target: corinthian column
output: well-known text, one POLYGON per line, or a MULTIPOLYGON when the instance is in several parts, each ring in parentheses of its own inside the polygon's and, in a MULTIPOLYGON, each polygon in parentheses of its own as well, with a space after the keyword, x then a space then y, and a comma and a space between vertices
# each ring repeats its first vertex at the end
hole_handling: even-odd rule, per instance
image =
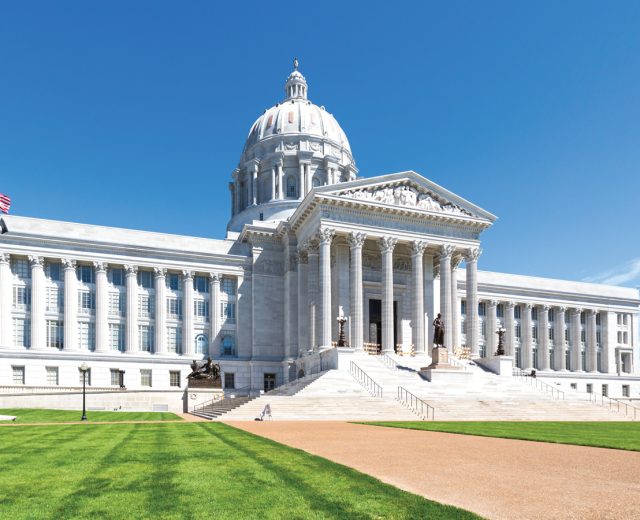
POLYGON ((425 328, 424 305, 424 286, 423 255, 428 243, 421 241, 414 241, 411 246, 413 289, 412 295, 413 297, 412 307, 413 331, 413 342, 416 353, 425 353, 425 328))
MULTIPOLYGON (((497 309, 498 302, 495 300, 491 300, 487 302, 487 314, 485 318, 486 325, 485 328, 485 358, 493 357, 497 349, 497 335, 496 333, 498 328, 497 309)), ((467 319, 469 319, 469 315, 467 315, 467 319)))
POLYGON ((466 262, 466 344, 471 350, 471 357, 479 357, 479 322, 478 309, 479 305, 478 298, 477 275, 477 263, 480 253, 479 249, 475 248, 469 250, 465 256, 466 262))
POLYGON ((540 305, 538 309, 539 330, 538 331, 538 352, 539 370, 549 370, 550 366, 549 347, 549 305, 540 305))
POLYGON ((383 352, 394 352, 394 314, 393 271, 393 251, 397 242, 397 238, 388 236, 380 238, 379 243, 382 256, 382 348, 383 352))
POLYGON ((95 282, 96 288, 96 301, 95 348, 96 352, 105 352, 109 350, 108 325, 108 287, 106 265, 101 262, 94 262, 95 274, 96 278, 95 282))
POLYGON ((565 330, 566 325, 565 318, 566 307, 558 307, 556 310, 554 320, 555 327, 554 336, 554 345, 555 367, 555 371, 567 371, 565 349, 566 351, 565 330))
POLYGON ((138 350, 138 302, 137 279, 137 274, 138 270, 137 266, 129 265, 125 265, 126 275, 126 353, 136 353, 138 350))
POLYGON ((298 247, 298 339, 298 355, 300 356, 304 352, 308 351, 311 345, 309 338, 309 328, 308 324, 310 323, 308 313, 309 309, 308 302, 308 257, 306 248, 302 245, 298 247))
POLYGON ((33 350, 46 348, 46 333, 45 310, 45 279, 43 267, 44 261, 43 257, 33 256, 29 256, 29 260, 31 267, 31 288, 32 292, 31 297, 31 347, 33 350))
POLYGON ((362 274, 362 249, 366 236, 364 233, 354 232, 349 234, 348 241, 350 248, 351 265, 350 280, 350 297, 351 319, 351 336, 350 340, 352 348, 359 350, 363 350, 363 297, 362 274))
POLYGON ((440 302, 442 317, 444 324, 445 333, 444 341, 445 345, 450 352, 453 349, 452 336, 452 317, 453 319, 452 304, 451 260, 454 249, 454 246, 446 244, 441 247, 440 264, 440 302))
POLYGON ((452 256, 451 265, 451 292, 452 318, 451 333, 452 331, 451 346, 453 350, 461 345, 460 339, 461 325, 460 327, 461 315, 461 305, 458 296, 458 267, 461 260, 461 256, 452 256))
POLYGON ((571 364, 570 371, 582 371, 581 346, 581 327, 580 318, 582 310, 583 309, 577 308, 571 310, 570 318, 571 322, 570 324, 571 328, 570 337, 570 356, 571 364))
POLYGON ((195 350, 194 345, 194 308, 193 285, 193 272, 186 270, 182 271, 183 291, 183 346, 182 351, 183 355, 192 356, 195 350))
POLYGON ((521 345, 522 353, 522 369, 529 369, 533 368, 532 349, 532 304, 527 302, 522 305, 522 341, 521 345))
POLYGON ((64 267, 64 351, 72 351, 77 349, 78 332, 77 315, 78 300, 77 289, 76 260, 63 259, 62 263, 64 267))
POLYGON ((319 246, 317 240, 313 239, 307 243, 308 259, 308 274, 307 278, 308 286, 308 307, 309 329, 309 342, 310 348, 314 349, 318 346, 319 332, 319 320, 317 319, 318 297, 318 250, 319 246))
POLYGON ((166 341, 166 317, 167 313, 166 304, 166 268, 155 267, 154 272, 155 302, 155 325, 154 348, 154 353, 159 354, 167 354, 166 341))
POLYGON ((209 350, 208 355, 212 357, 220 352, 218 336, 220 329, 220 320, 219 316, 220 310, 220 275, 217 273, 210 273, 210 303, 209 307, 210 323, 210 333, 209 350))
POLYGON ((515 356, 515 303, 511 301, 505 303, 505 327, 506 331, 505 333, 506 339, 505 350, 505 354, 509 356, 515 356))
POLYGON ((586 370, 590 372, 597 372, 597 333, 596 312, 593 308, 586 311, 586 337, 587 343, 586 348, 587 350, 586 355, 586 370))
POLYGON ((322 228, 318 233, 320 248, 319 254, 320 270, 320 286, 321 294, 320 317, 321 326, 320 333, 320 346, 331 347, 331 327, 332 323, 331 316, 331 273, 330 260, 331 242, 335 234, 335 230, 326 228, 322 228))
POLYGON ((10 264, 10 254, 0 253, 0 347, 9 348, 15 348, 12 331, 12 286, 10 264))

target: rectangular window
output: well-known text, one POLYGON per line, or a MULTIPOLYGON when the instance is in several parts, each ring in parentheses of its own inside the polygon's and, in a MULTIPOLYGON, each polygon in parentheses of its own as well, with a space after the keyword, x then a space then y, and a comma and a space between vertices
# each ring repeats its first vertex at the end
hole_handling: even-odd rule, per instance
POLYGON ((602 331, 598 330, 596 332, 596 343, 597 345, 601 344, 601 332, 602 331))
POLYGON ((95 324, 88 322, 78 322, 78 340, 80 349, 91 350, 95 350, 95 324))
POLYGON ((567 370, 571 370, 572 369, 572 365, 571 360, 570 350, 567 349, 565 352, 565 366, 567 370))
POLYGON ((146 318, 153 316, 155 309, 155 300, 154 296, 150 296, 145 294, 138 295, 138 311, 139 317, 146 318))
POLYGON ((485 320, 481 320, 480 322, 481 330, 481 335, 482 337, 486 337, 486 322, 485 320))
POLYGON ((46 367, 46 375, 47 385, 54 386, 58 386, 59 384, 59 376, 58 367, 46 367))
POLYGON ((226 323, 235 323, 236 314, 235 313, 235 303, 221 302, 221 316, 226 323))
POLYGON ((479 316, 483 316, 482 317, 486 316, 486 304, 485 302, 481 302, 478 304, 478 308, 479 316))
POLYGON ((532 313, 532 320, 537 320, 538 318, 538 311, 537 307, 533 306, 531 311, 532 313))
POLYGON ((181 349, 182 339, 182 329, 178 327, 167 327, 167 348, 168 352, 173 353, 180 353, 181 349))
MULTIPOLYGON (((86 386, 91 386, 91 370, 89 367, 86 371, 86 386)), ((83 384, 83 378, 85 377, 83 371, 79 369, 78 368, 79 380, 79 385, 82 386, 83 384)))
POLYGON ((199 293, 209 293, 209 285, 208 280, 205 276, 195 275, 193 279, 194 290, 199 293))
POLYGON ((221 280, 221 289, 222 293, 231 296, 236 294, 236 280, 232 278, 223 277, 221 280))
POLYGON ((547 330, 549 331, 548 334, 549 340, 553 341, 554 339, 555 334, 554 333, 554 329, 555 328, 551 327, 547 330))
POLYGON ((49 280, 56 281, 61 281, 63 278, 63 273, 62 264, 58 262, 51 262, 47 261, 45 265, 45 270, 46 276, 49 280))
POLYGON ((519 339, 521 338, 521 327, 519 323, 518 322, 515 326, 515 337, 519 339))
POLYGON ((14 385, 25 385, 25 366, 12 366, 12 380, 14 385))
POLYGON ((602 395, 604 396, 608 396, 608 384, 603 384, 602 387, 602 395))
POLYGON ((110 369, 110 378, 111 386, 120 386, 120 371, 117 369, 110 369))
POLYGON ((602 361, 602 351, 598 350, 597 355, 597 371, 599 372, 603 372, 602 361))
POLYGON ((550 308, 548 312, 548 318, 549 322, 554 322, 555 320, 555 312, 553 308, 550 308))
POLYGON ((125 286, 125 276, 124 269, 120 268, 109 268, 107 273, 109 282, 114 286, 125 286))
POLYGON ((87 284, 94 284, 94 270, 92 266, 88 265, 77 265, 77 279, 81 282, 87 284))
POLYGON ((535 325, 533 325, 532 328, 532 338, 533 340, 537 340, 538 338, 538 327, 535 325))
POLYGON ((13 286, 13 306, 15 310, 22 310, 24 311, 29 309, 31 302, 31 288, 22 286, 13 286))
POLYGON ((551 348, 549 351, 549 363, 551 371, 556 369, 555 364, 555 359, 554 352, 551 348))
POLYGON ((118 351, 124 351, 125 345, 125 325, 121 324, 109 323, 109 338, 110 346, 111 350, 118 351))
POLYGON ((626 398, 630 397, 630 386, 628 385, 622 385, 622 397, 626 397, 626 398))
POLYGON ((627 345, 628 343, 628 332, 624 332, 623 335, 623 344, 627 345))
POLYGON ((167 298, 166 302, 167 310, 167 317, 171 319, 181 319, 182 315, 182 298, 167 298))
POLYGON ((62 311, 64 306, 64 296, 62 291, 60 291, 58 285, 48 286, 46 289, 46 312, 53 312, 57 313, 62 311))
POLYGON ((140 270, 138 273, 138 285, 144 288, 154 288, 154 277, 152 271, 144 271, 140 270))
POLYGON ((202 321, 206 321, 209 314, 209 302, 204 300, 194 300, 194 315, 197 320, 202 321))
POLYGON ((461 300, 460 303, 461 314, 464 315, 466 315, 466 300, 461 300))
POLYGON ((520 319, 521 317, 521 307, 518 305, 514 307, 514 316, 516 319, 520 319))
POLYGON ((617 334, 617 343, 621 344, 622 342, 622 332, 618 331, 617 334))
POLYGON ((109 292, 109 316, 125 316, 125 298, 123 298, 123 294, 119 292, 109 292))
POLYGON ((30 270, 28 262, 26 259, 11 259, 11 270, 14 275, 21 279, 26 279, 30 278, 30 270))
POLYGON ((565 339, 566 342, 570 341, 570 329, 569 327, 565 327, 564 333, 565 339))
POLYGON ((586 330, 582 329, 580 334, 581 338, 581 342, 586 342, 586 330))
POLYGON ((46 342, 47 347, 62 349, 64 345, 63 338, 64 326, 62 321, 46 320, 46 331, 47 335, 46 342))
POLYGON ((504 316, 504 304, 498 304, 496 308, 497 319, 498 318, 503 318, 504 316))
POLYGON ((580 315, 580 322, 583 326, 585 324, 586 320, 586 314, 583 312, 581 312, 580 315))
POLYGON ((79 290, 78 293, 78 310, 79 314, 87 315, 92 314, 95 309, 95 294, 93 291, 85 290, 79 290))
POLYGON ((141 325, 138 327, 139 335, 139 350, 146 352, 152 352, 153 348, 154 338, 154 327, 147 325, 141 325))
POLYGON ((166 283, 166 287, 173 291, 181 290, 180 289, 180 277, 178 274, 174 273, 168 273, 165 279, 166 283))
POLYGON ((152 387, 152 371, 149 369, 142 369, 140 370, 141 380, 141 386, 146 387, 152 387))
POLYGON ((589 383, 586 384, 586 389, 587 393, 593 393, 593 385, 589 383))
POLYGON ((235 373, 231 372, 225 372, 224 377, 224 388, 227 389, 234 389, 235 387, 235 373))
POLYGON ((30 320, 21 318, 17 318, 13 320, 14 340, 14 345, 18 347, 30 347, 30 320))
POLYGON ((596 325, 601 325, 601 314, 597 312, 596 313, 596 325))
POLYGON ((170 386, 173 387, 179 387, 181 386, 180 375, 181 375, 180 371, 170 371, 170 386))

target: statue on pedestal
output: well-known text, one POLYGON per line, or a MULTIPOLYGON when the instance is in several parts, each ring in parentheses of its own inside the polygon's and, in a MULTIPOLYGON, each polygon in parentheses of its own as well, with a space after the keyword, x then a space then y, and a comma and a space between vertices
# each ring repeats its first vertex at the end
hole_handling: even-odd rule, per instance
POLYGON ((220 387, 220 366, 213 363, 211 358, 209 356, 208 360, 201 365, 195 360, 192 362, 191 367, 192 372, 187 376, 189 385, 191 387, 220 387))
POLYGON ((434 335, 433 339, 434 347, 444 347, 444 334, 445 336, 444 322, 442 318, 440 313, 438 313, 437 316, 433 322, 434 330, 434 335))

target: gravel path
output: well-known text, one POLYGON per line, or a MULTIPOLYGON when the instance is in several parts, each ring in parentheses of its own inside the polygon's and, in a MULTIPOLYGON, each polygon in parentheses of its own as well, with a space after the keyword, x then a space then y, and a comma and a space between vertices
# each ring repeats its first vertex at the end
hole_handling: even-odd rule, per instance
POLYGON ((354 468, 400 488, 439 502, 458 506, 491 519, 552 519, 601 520, 640 519, 640 452, 462 435, 361 425, 338 422, 232 422, 228 424, 354 468))

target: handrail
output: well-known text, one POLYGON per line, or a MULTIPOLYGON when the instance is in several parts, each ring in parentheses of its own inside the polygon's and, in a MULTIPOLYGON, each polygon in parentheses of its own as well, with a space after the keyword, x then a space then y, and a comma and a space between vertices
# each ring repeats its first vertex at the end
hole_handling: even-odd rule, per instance
POLYGON ((350 372, 356 381, 362 385, 372 396, 377 397, 382 397, 382 387, 378 384, 356 364, 352 360, 350 363, 350 372))
POLYGON ((467 371, 469 367, 459 359, 456 357, 451 353, 449 353, 448 360, 453 363, 452 364, 460 367, 464 370, 467 371))
POLYGON ((431 414, 431 420, 435 420, 435 411, 434 407, 430 405, 403 387, 398 386, 397 391, 397 399, 408 408, 425 420, 429 420, 429 414, 431 414), (426 409, 426 416, 425 413, 425 407, 426 409))
POLYGON ((610 397, 595 393, 591 392, 589 395, 589 401, 598 404, 598 400, 600 400, 600 405, 604 407, 605 399, 607 399, 609 406, 610 410, 614 409, 614 402, 615 404, 615 408, 617 412, 620 412, 620 405, 624 406, 624 410, 625 416, 629 417, 629 409, 633 409, 633 420, 635 421, 640 414, 640 409, 632 405, 610 397))
POLYGON ((517 377, 519 377, 529 384, 542 391, 551 393, 552 398, 560 399, 565 400, 565 392, 535 377, 523 370, 518 368, 514 368, 512 374, 517 377))
POLYGON ((386 353, 381 353, 377 358, 388 368, 392 370, 397 370, 398 363, 390 356, 386 353))

